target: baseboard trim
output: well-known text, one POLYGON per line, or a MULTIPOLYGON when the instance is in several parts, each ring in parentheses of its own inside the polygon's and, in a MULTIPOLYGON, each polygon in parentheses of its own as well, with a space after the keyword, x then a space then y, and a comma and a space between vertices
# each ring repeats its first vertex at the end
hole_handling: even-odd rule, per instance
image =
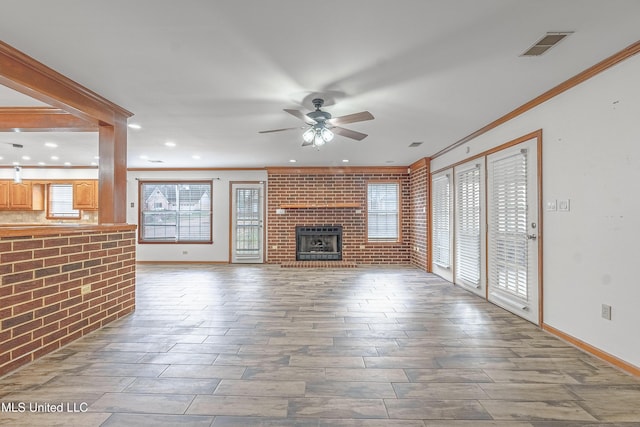
POLYGON ((542 324, 542 329, 557 337, 594 356, 632 375, 640 377, 640 368, 616 357, 589 344, 583 341, 546 324, 542 324))
POLYGON ((149 265, 153 264, 157 265, 162 264, 211 264, 224 265, 230 263, 227 261, 175 261, 136 261, 136 264, 147 264, 149 265))

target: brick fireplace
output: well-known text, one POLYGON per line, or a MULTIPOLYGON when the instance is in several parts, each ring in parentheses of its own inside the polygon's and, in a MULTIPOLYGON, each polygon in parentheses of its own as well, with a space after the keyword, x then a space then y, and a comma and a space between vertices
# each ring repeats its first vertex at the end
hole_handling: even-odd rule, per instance
POLYGON ((296 226, 311 226, 321 224, 340 225, 342 229, 341 261, 349 263, 366 264, 411 264, 411 227, 410 176, 407 167, 284 168, 268 168, 267 245, 267 263, 279 264, 296 262, 296 226), (401 214, 400 225, 401 237, 398 242, 373 242, 367 240, 367 183, 376 181, 399 182, 401 190, 401 214))

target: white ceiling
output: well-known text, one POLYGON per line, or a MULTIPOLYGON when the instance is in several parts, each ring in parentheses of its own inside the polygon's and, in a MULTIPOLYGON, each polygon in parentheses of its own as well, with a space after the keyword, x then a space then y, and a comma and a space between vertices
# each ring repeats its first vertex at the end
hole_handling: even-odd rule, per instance
MULTIPOLYGON (((590 66, 640 40, 640 1, 634 0, 309 0, 91 0, 2 0, 0 36, 3 41, 135 114, 129 121, 143 127, 128 133, 128 166, 133 167, 254 167, 291 165, 288 160, 296 158, 298 166, 310 166, 352 165, 407 165, 444 148, 590 66), (344 126, 370 135, 360 142, 338 136, 318 151, 311 147, 301 147, 301 130, 258 135, 259 130, 292 127, 304 124, 281 109, 311 109, 311 99, 319 95, 327 100, 324 109, 336 116, 369 110, 376 120, 344 126), (541 57, 527 58, 518 56, 547 32, 571 31, 575 32, 541 57), (407 147, 413 142, 424 142, 419 148, 407 147), (166 141, 175 141, 176 148, 165 147, 166 141)), ((23 150, 0 143, 1 166, 18 160, 24 165, 60 165, 67 160, 73 165, 90 165, 97 153, 97 135, 90 133, 2 133, 0 142, 21 143, 23 150), (58 142, 59 148, 43 148, 44 141, 58 142)), ((40 104, 0 86, 0 106, 33 105, 40 104)))

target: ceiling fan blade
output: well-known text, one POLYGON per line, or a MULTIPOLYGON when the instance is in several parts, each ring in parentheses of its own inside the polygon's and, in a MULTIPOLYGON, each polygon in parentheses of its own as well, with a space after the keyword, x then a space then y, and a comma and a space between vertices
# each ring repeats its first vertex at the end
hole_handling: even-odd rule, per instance
POLYGON ((371 113, 367 111, 362 112, 356 113, 338 117, 332 118, 326 121, 331 125, 339 125, 375 119, 371 113))
POLYGON ((262 134, 265 133, 281 132, 282 131, 295 130, 300 128, 298 127, 291 127, 287 128, 282 128, 280 129, 266 130, 261 131, 257 132, 262 134))
POLYGON ((292 115, 310 125, 313 125, 317 123, 316 121, 305 115, 305 114, 298 110, 288 109, 284 109, 284 111, 292 115))
POLYGON ((331 128, 331 131, 342 136, 346 137, 360 141, 367 137, 369 135, 362 133, 337 126, 331 128))
POLYGON ((309 142, 304 141, 301 146, 308 146, 313 145, 313 141, 309 141, 309 142))

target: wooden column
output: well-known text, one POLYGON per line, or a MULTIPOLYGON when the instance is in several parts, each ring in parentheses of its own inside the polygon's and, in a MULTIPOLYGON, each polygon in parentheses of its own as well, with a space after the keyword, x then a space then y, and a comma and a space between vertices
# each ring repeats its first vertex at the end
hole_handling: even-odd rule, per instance
POLYGON ((116 121, 115 125, 99 125, 99 132, 99 198, 98 220, 99 224, 109 224, 126 223, 126 210, 127 140, 127 133, 126 118, 116 121))

